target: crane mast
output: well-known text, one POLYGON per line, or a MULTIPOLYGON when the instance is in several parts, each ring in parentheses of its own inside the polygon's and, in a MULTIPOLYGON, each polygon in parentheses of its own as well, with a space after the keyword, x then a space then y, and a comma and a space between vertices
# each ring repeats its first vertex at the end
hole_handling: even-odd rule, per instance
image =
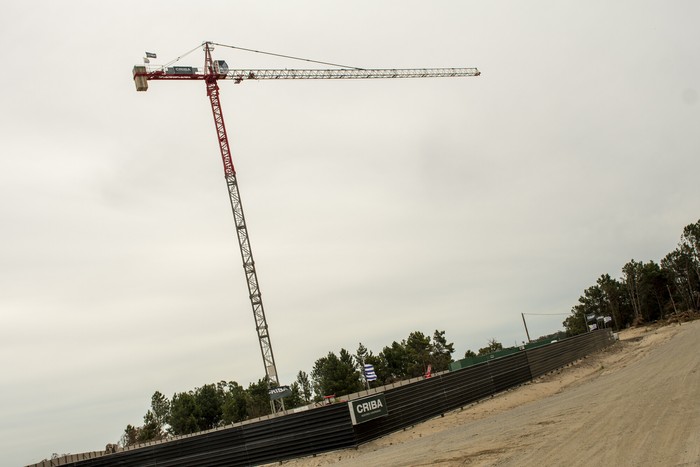
MULTIPOLYGON (((193 67, 182 66, 168 67, 153 67, 142 65, 133 66, 133 76, 137 91, 147 91, 149 80, 201 80, 205 82, 214 120, 234 222, 260 347, 268 384, 280 385, 266 319, 246 223, 241 201, 234 165, 231 157, 229 144, 220 101, 218 81, 223 79, 232 80, 237 83, 247 80, 312 79, 353 79, 455 77, 480 76, 480 72, 475 68, 378 69, 343 68, 339 69, 257 69, 229 70, 225 62, 212 60, 213 43, 207 42, 202 44, 205 52, 205 60, 203 72, 193 67)), ((271 401, 273 412, 284 407, 282 399, 271 401)))
POLYGON ((252 308, 261 352, 265 368, 268 384, 273 383, 278 386, 279 381, 258 281, 257 274, 241 200, 234 166, 232 161, 228 139, 219 97, 219 88, 211 54, 211 48, 209 44, 205 44, 205 82, 215 124, 230 202, 231 206, 250 299, 252 308))

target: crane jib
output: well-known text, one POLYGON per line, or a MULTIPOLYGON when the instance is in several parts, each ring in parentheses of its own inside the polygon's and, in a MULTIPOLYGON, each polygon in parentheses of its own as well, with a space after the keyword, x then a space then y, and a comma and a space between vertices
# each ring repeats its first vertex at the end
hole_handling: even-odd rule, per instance
POLYGON ((476 68, 430 68, 408 69, 257 69, 225 70, 217 67, 219 73, 201 73, 198 68, 185 66, 150 69, 145 66, 136 65, 133 71, 134 79, 137 83, 137 90, 147 90, 147 80, 204 80, 209 78, 233 80, 236 84, 244 80, 317 79, 381 79, 414 78, 465 77, 471 77, 480 76, 480 71, 476 68))

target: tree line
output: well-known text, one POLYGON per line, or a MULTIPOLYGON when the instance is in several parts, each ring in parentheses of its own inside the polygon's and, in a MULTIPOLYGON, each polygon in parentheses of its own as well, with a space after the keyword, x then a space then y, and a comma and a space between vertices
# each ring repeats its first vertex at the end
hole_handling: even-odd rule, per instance
MULTIPOLYGON (((411 332, 407 338, 386 346, 376 355, 360 343, 354 354, 343 348, 337 354, 331 351, 316 360, 310 374, 299 370, 295 381, 290 385, 291 396, 284 398, 285 409, 290 409, 316 402, 322 402, 325 396, 339 396, 358 392, 367 386, 377 386, 424 375, 429 370, 436 372, 447 370, 452 360, 454 344, 446 340, 445 331, 436 330, 431 337, 419 331, 411 332), (374 365, 377 381, 366 382, 363 373, 364 363, 374 365)), ((189 391, 176 393, 169 399, 158 390, 152 395, 150 407, 143 418, 143 424, 139 426, 127 425, 120 441, 123 446, 206 430, 266 415, 271 413, 268 381, 263 378, 245 388, 234 381, 221 381, 217 383, 207 384, 189 391)), ((486 349, 480 349, 480 353, 495 346, 496 350, 502 346, 492 339, 486 349)))
POLYGON ((632 259, 622 267, 622 275, 618 280, 607 274, 602 274, 593 285, 585 289, 578 302, 571 310, 571 314, 563 323, 568 335, 575 335, 588 331, 588 317, 593 316, 599 317, 610 316, 613 328, 617 330, 647 322, 652 322, 681 312, 700 310, 700 219, 697 222, 684 227, 677 247, 657 263, 652 260, 645 262, 632 259))

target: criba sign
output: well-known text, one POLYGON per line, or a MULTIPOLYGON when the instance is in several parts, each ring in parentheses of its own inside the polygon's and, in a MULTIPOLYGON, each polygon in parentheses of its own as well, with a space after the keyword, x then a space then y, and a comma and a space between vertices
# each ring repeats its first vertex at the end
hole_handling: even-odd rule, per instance
POLYGON ((348 403, 349 408, 353 425, 361 423, 380 417, 387 416, 388 412, 387 404, 383 394, 378 394, 361 399, 350 401, 348 403))

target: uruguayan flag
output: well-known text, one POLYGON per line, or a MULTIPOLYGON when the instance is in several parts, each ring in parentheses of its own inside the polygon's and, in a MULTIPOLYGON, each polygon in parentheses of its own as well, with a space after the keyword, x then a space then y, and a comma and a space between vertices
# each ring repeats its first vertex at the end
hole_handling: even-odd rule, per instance
POLYGON ((364 372, 366 381, 373 381, 377 380, 377 377, 375 373, 373 365, 369 364, 365 364, 364 367, 364 372))

